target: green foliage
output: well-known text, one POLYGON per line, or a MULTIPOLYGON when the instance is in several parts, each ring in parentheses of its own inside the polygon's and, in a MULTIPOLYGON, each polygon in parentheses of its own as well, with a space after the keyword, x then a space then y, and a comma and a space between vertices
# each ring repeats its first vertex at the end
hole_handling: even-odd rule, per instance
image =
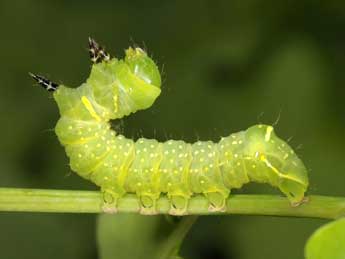
POLYGON ((100 259, 113 259, 117 258, 122 259, 152 259, 154 255, 158 240, 156 234, 157 228, 160 221, 160 217, 148 217, 132 214, 120 214, 118 215, 103 215, 98 217, 98 227, 97 234, 99 253, 100 259))
POLYGON ((124 259, 182 259, 178 254, 183 240, 186 235, 197 218, 197 216, 191 216, 178 219, 170 217, 168 219, 174 219, 168 221, 166 218, 155 216, 150 217, 132 214, 128 215, 103 215, 99 217, 98 224, 98 240, 99 254, 101 259, 113 259, 117 258, 124 259))
POLYGON ((305 249, 305 253, 306 259, 345 259, 345 217, 327 224, 317 229, 309 239, 306 245, 305 249))

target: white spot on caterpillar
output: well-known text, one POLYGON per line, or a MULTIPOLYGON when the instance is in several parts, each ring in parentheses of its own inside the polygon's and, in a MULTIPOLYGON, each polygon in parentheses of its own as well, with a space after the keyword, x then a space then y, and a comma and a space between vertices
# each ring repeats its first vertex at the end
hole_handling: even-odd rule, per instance
POLYGON ((256 168, 256 164, 255 166, 253 163, 252 168, 256 168))
POLYGON ((96 146, 99 147, 102 145, 98 143, 96 146))
POLYGON ((80 152, 78 155, 79 158, 82 158, 82 154, 80 152))
POLYGON ((265 139, 266 143, 267 142, 270 140, 271 134, 273 130, 273 127, 269 126, 268 126, 266 130, 265 139))
POLYGON ((71 130, 74 128, 71 126, 69 126, 68 129, 71 130))
POLYGON ((255 158, 258 158, 259 154, 259 152, 257 150, 255 153, 255 158))
POLYGON ((147 148, 144 148, 143 151, 146 152, 147 152, 147 148))
POLYGON ((242 164, 239 162, 237 162, 237 166, 240 166, 242 164))
POLYGON ((82 135, 82 131, 78 131, 78 135, 82 135))
POLYGON ((203 184, 206 182, 203 180, 201 180, 200 183, 203 184))
POLYGON ((183 149, 183 146, 181 145, 178 146, 179 149, 183 149))
POLYGON ((232 144, 232 145, 236 145, 237 143, 237 141, 233 141, 232 144))
POLYGON ((86 148, 90 147, 86 144, 84 146, 84 148, 88 149, 86 148))
POLYGON ((172 149, 172 153, 175 153, 177 151, 174 149, 172 149))
POLYGON ((234 153, 234 157, 237 158, 238 156, 237 152, 235 155, 234 153))
POLYGON ((203 162, 204 160, 204 158, 200 158, 200 160, 198 161, 203 162))
POLYGON ((286 153, 283 158, 283 159, 287 159, 289 155, 290 154, 286 153))

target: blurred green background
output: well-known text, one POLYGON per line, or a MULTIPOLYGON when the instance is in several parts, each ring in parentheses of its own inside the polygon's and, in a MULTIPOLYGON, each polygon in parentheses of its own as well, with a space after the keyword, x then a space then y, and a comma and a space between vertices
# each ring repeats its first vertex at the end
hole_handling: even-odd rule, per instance
MULTIPOLYGON (((96 190, 95 186, 81 179, 70 171, 65 153, 52 131, 59 116, 56 105, 46 92, 32 82, 28 75, 29 71, 40 73, 57 82, 77 86, 87 78, 90 66, 87 50, 87 36, 93 36, 116 56, 121 57, 125 48, 134 44, 144 47, 154 58, 163 72, 163 93, 151 109, 139 112, 121 122, 120 127, 128 137, 154 137, 160 140, 171 138, 189 141, 210 139, 216 141, 232 132, 239 131, 259 122, 272 124, 278 121, 276 127, 277 134, 290 142, 310 170, 310 194, 345 195, 344 131, 345 33, 345 1, 264 1, 256 0, 216 1, 88 1, 0 0, 0 57, 0 133, 2 137, 0 148, 1 187, 50 188, 96 190)), ((317 227, 326 222, 322 220, 247 216, 213 216, 200 218, 186 239, 181 253, 188 258, 241 259, 257 258, 303 258, 303 249, 306 239, 317 227)), ((96 239, 96 215, 60 214, 0 213, 0 258, 74 258, 98 258, 96 239)), ((269 186, 251 184, 235 193, 280 193, 269 186)), ((121 236, 132 226, 117 224, 118 229, 104 228, 121 236)), ((145 238, 139 233, 131 245, 131 249, 142 243, 145 238)), ((126 258, 118 251, 112 258, 126 258)), ((116 224, 116 215, 112 220, 116 224)))

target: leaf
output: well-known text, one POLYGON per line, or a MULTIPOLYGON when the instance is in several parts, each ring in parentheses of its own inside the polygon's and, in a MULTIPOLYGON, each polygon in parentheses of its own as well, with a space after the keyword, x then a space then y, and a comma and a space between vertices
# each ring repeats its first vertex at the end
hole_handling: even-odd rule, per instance
POLYGON ((124 259, 152 259, 154 256, 157 243, 157 236, 156 236, 158 225, 160 221, 160 217, 152 216, 145 216, 133 214, 119 214, 115 215, 103 215, 99 216, 98 220, 97 237, 98 241, 99 257, 102 259, 117 259, 115 258, 124 259))
POLYGON ((327 224, 321 227, 314 232, 307 242, 305 249, 305 255, 307 259, 345 259, 345 217, 327 224))

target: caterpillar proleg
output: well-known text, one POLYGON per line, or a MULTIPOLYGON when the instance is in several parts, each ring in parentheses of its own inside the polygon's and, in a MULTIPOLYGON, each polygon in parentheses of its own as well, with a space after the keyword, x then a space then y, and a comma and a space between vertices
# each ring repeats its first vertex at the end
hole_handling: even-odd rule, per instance
POLYGON ((162 143, 154 139, 141 138, 135 142, 115 132, 110 126, 109 120, 118 119, 140 110, 149 108, 160 94, 161 79, 159 71, 153 60, 140 48, 127 48, 124 59, 111 58, 97 42, 89 38, 90 56, 93 63, 89 78, 79 88, 71 88, 53 83, 41 76, 30 74, 36 81, 52 93, 58 105, 61 117, 56 126, 55 131, 69 158, 71 169, 82 177, 91 181, 100 187, 106 202, 106 207, 116 211, 118 199, 129 193, 135 193, 140 201, 142 214, 155 214, 158 197, 165 194, 171 202, 170 214, 177 215, 188 214, 188 202, 193 195, 202 194, 209 200, 211 211, 223 211, 231 189, 238 188, 251 181, 269 184, 280 189, 292 204, 300 203, 308 186, 307 170, 290 146, 276 135, 272 126, 260 124, 222 138, 217 144, 210 141, 199 141, 195 143, 186 143, 180 140, 170 140, 162 143))

